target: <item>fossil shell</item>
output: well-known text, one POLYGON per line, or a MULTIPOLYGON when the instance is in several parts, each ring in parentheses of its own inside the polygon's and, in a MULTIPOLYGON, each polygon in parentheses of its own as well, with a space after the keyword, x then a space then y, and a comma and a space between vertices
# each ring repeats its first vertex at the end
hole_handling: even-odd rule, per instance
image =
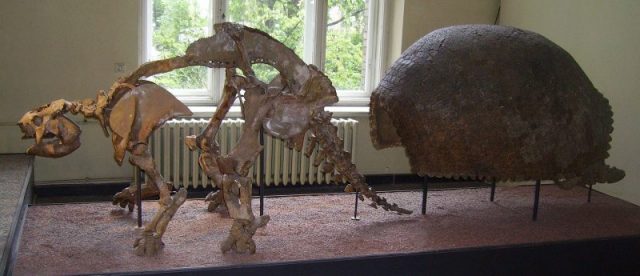
POLYGON ((407 49, 393 65, 372 94, 370 111, 371 135, 374 145, 378 149, 401 145, 405 147, 413 171, 422 176, 495 178, 499 180, 520 180, 547 179, 560 181, 579 178, 582 184, 619 181, 624 175, 622 171, 605 165, 612 127, 612 111, 607 99, 595 89, 591 82, 575 61, 565 50, 539 34, 510 27, 491 25, 464 25, 439 29, 425 36, 407 49))

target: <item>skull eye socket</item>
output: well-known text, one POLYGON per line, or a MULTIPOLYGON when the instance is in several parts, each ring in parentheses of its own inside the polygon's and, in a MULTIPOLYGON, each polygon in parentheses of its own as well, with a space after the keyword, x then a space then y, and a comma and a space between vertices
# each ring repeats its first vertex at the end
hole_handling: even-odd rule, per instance
POLYGON ((39 116, 34 116, 33 121, 33 122, 36 126, 40 126, 42 123, 42 118, 39 116))

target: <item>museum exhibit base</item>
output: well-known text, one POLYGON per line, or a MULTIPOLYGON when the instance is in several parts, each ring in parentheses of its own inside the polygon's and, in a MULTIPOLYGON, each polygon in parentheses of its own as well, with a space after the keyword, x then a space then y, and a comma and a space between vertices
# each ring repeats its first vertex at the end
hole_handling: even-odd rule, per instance
MULTIPOLYGON (((553 185, 544 185, 540 191, 540 207, 537 221, 531 221, 534 186, 497 187, 495 202, 489 200, 490 187, 472 189, 438 190, 429 189, 426 215, 420 214, 422 191, 383 193, 386 197, 414 211, 411 215, 398 215, 364 206, 358 209, 359 221, 350 220, 353 213, 353 194, 325 194, 310 196, 282 196, 266 197, 265 213, 272 218, 268 226, 255 232, 257 251, 255 255, 221 254, 219 247, 232 221, 226 214, 207 212, 203 200, 188 200, 179 210, 164 236, 165 247, 157 257, 136 257, 130 245, 137 235, 136 214, 113 206, 108 202, 29 206, 14 270, 16 275, 107 273, 156 273, 191 274, 195 273, 238 274, 326 274, 337 273, 404 274, 419 272, 476 274, 513 273, 549 274, 640 273, 640 207, 594 191, 591 204, 587 202, 587 188, 562 190, 553 185)), ((158 206, 154 201, 143 201, 143 220, 148 221, 158 206)), ((256 197, 252 204, 258 209, 259 201, 256 197)))
POLYGON ((184 268, 167 270, 123 273, 131 275, 150 274, 177 275, 246 275, 411 275, 418 274, 441 275, 636 275, 640 273, 640 267, 637 263, 640 256, 640 236, 629 237, 516 245, 419 252, 312 260, 259 264, 238 265, 215 267, 184 268))

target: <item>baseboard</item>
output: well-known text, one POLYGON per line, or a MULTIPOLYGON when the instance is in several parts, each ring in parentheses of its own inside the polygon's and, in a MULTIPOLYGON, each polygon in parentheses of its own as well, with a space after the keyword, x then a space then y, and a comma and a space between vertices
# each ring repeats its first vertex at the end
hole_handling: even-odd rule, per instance
MULTIPOLYGON (((129 186, 130 179, 102 179, 95 182, 83 179, 81 180, 72 180, 41 182, 34 186, 35 204, 42 204, 80 202, 110 201, 114 194, 129 186)), ((396 175, 386 174, 377 174, 375 175, 365 175, 366 180, 369 185, 380 191, 399 190, 410 190, 421 189, 425 178, 411 174, 400 174, 396 175)), ((343 192, 345 185, 328 184, 324 183, 318 184, 308 184, 302 185, 292 185, 270 186, 265 187, 265 195, 272 196, 299 194, 332 193, 338 193, 343 192)), ((482 187, 488 187, 487 184, 474 181, 457 181, 439 178, 428 178, 429 189, 440 189, 482 187)), ((190 198, 201 198, 215 189, 211 187, 188 188, 190 198)), ((258 187, 254 186, 253 194, 258 195, 259 191, 258 187)))
POLYGON ((121 184, 124 183, 129 183, 132 181, 132 177, 120 177, 118 178, 94 178, 78 179, 56 180, 36 181, 34 186, 56 186, 77 185, 112 185, 115 183, 121 184))

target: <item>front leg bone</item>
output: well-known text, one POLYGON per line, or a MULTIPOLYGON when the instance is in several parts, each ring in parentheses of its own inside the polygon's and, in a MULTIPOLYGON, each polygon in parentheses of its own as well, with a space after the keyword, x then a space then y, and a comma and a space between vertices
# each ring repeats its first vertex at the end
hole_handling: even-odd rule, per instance
POLYGON ((157 169, 154 160, 149 152, 146 144, 138 144, 131 150, 131 154, 130 161, 133 165, 137 166, 143 171, 144 171, 149 180, 150 184, 155 185, 158 191, 160 198, 159 203, 166 206, 169 205, 171 200, 169 187, 164 181, 157 169))
POLYGON ((183 187, 172 199, 168 187, 164 182, 162 177, 157 170, 154 162, 145 144, 137 144, 131 151, 131 156, 130 161, 144 171, 148 177, 150 182, 156 186, 160 196, 159 205, 159 209, 150 222, 146 225, 140 237, 134 243, 135 253, 138 255, 144 255, 151 256, 156 254, 163 247, 162 238, 170 221, 173 217, 179 207, 186 201, 187 193, 183 187))
POLYGON ((134 243, 135 254, 142 257, 143 255, 150 256, 156 255, 163 246, 162 237, 164 234, 169 223, 179 208, 187 199, 187 189, 181 188, 172 199, 170 204, 167 206, 161 205, 159 210, 151 221, 146 226, 140 237, 134 243))

